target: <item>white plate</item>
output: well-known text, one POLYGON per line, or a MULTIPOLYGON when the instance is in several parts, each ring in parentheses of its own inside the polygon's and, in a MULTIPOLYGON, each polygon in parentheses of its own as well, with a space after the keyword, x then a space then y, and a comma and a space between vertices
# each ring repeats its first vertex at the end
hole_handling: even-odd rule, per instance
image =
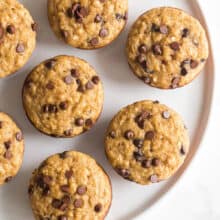
POLYGON ((5 79, 0 80, 0 92, 1 96, 0 105, 0 110, 4 111, 12 115, 16 120, 24 131, 26 146, 23 165, 21 170, 15 179, 10 183, 5 185, 0 188, 0 219, 5 220, 29 220, 33 219, 28 199, 27 192, 28 181, 33 169, 38 166, 40 162, 50 155, 59 152, 70 149, 75 149, 89 154, 95 158, 106 170, 112 179, 113 189, 113 201, 111 209, 107 219, 112 220, 125 220, 132 219, 144 212, 159 200, 163 195, 169 191, 181 176, 192 159, 198 149, 206 128, 211 106, 214 77, 214 63, 211 55, 205 70, 194 82, 183 88, 172 91, 166 91, 152 88, 145 85, 132 74, 128 66, 124 52, 125 43, 129 28, 136 18, 145 11, 153 7, 168 5, 184 9, 198 18, 204 23, 203 17, 197 1, 185 0, 157 0, 153 1, 139 0, 138 1, 130 0, 129 3, 130 10, 129 15, 129 21, 125 30, 121 35, 114 43, 107 47, 96 51, 82 51, 68 46, 56 39, 49 26, 47 19, 46 0, 20 0, 31 12, 34 18, 40 25, 37 48, 28 64, 17 74, 5 79), (188 158, 184 165, 174 177, 167 181, 150 186, 141 186, 124 180, 117 175, 112 169, 105 158, 104 153, 103 136, 108 123, 113 116, 120 108, 141 99, 148 99, 159 100, 178 111, 183 117, 190 131, 191 143, 191 147, 188 158), (67 140, 51 138, 40 133, 29 123, 24 113, 21 102, 21 90, 24 79, 31 69, 41 61, 59 54, 65 54, 74 55, 83 58, 92 64, 100 75, 104 83, 105 91, 105 103, 103 112, 101 118, 92 130, 76 138, 67 140))

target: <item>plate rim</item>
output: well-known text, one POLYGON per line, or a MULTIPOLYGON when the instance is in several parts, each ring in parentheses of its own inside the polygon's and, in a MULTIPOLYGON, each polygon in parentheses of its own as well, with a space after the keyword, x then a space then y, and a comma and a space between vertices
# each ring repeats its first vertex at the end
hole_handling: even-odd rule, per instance
POLYGON ((189 3, 192 4, 192 8, 196 11, 200 18, 200 22, 202 23, 206 30, 207 37, 209 42, 209 52, 210 50, 209 58, 209 62, 211 62, 212 68, 211 87, 213 88, 209 91, 209 95, 205 98, 205 102, 203 103, 207 102, 207 98, 209 97, 210 98, 208 106, 210 106, 209 107, 204 114, 205 116, 205 120, 203 119, 199 126, 200 130, 202 126, 202 128, 201 135, 200 133, 201 138, 198 142, 198 146, 194 152, 192 154, 187 160, 185 163, 184 167, 182 167, 182 171, 175 177, 175 179, 167 189, 162 194, 162 195, 155 199, 155 201, 149 206, 148 206, 147 210, 139 212, 139 214, 134 214, 133 217, 134 219, 139 220, 143 219, 143 217, 146 217, 147 213, 151 212, 153 210, 154 206, 161 204, 176 188, 180 183, 180 182, 185 176, 188 172, 190 167, 197 157, 199 153, 203 146, 203 144, 207 136, 208 132, 210 128, 210 123, 212 116, 213 109, 214 103, 215 90, 216 82, 215 84, 216 73, 216 69, 214 53, 212 41, 211 42, 212 37, 207 21, 205 17, 204 10, 202 4, 200 0, 196 0, 189 3))

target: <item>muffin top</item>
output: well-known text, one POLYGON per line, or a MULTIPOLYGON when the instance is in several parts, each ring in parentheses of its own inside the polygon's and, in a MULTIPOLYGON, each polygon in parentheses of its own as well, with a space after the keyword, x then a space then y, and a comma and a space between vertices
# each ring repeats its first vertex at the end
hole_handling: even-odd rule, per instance
POLYGON ((10 117, 6 114, 2 112, 0 112, 0 185, 10 181, 17 173, 21 166, 23 158, 24 146, 24 142, 22 133, 20 129, 10 117))
POLYGON ((47 135, 58 137, 73 137, 80 134, 85 131, 90 129, 94 125, 101 113, 103 104, 103 88, 100 79, 93 68, 86 62, 78 58, 69 56, 57 56, 38 65, 26 78, 23 89, 23 102, 24 108, 28 117, 35 127, 47 135))
POLYGON ((36 30, 37 26, 27 9, 21 4, 16 0, 0 0, 0 52, 1 56, 0 69, 0 78, 5 77, 15 72, 25 65, 32 53, 35 47, 36 41, 36 30))
POLYGON ((48 0, 48 15, 51 27, 57 36, 62 39, 67 43, 74 47, 85 49, 93 49, 103 47, 107 45, 113 41, 120 33, 124 27, 127 20, 128 0, 90 0, 86 1, 82 0, 48 0))
POLYGON ((158 182, 166 179, 173 175, 183 163, 187 154, 189 147, 189 137, 182 119, 178 114, 168 107, 157 102, 147 101, 140 101, 126 107, 121 110, 112 120, 107 130, 105 141, 106 149, 106 154, 110 162, 119 175, 128 180, 144 185, 158 182))
POLYGON ((36 219, 41 220, 41 219, 60 220, 72 219, 77 220, 87 219, 98 220, 103 220, 107 213, 110 207, 112 198, 112 193, 110 179, 101 167, 96 162, 94 159, 87 155, 79 152, 70 151, 51 156, 42 163, 39 168, 34 171, 31 180, 30 179, 29 194, 33 211, 36 219))
POLYGON ((129 65, 135 74, 145 83, 157 88, 166 89, 172 89, 183 86, 189 83, 200 73, 204 66, 209 54, 208 43, 205 32, 198 20, 179 9, 166 7, 156 8, 149 11, 140 16, 134 24, 129 34, 127 42, 127 53, 129 65))

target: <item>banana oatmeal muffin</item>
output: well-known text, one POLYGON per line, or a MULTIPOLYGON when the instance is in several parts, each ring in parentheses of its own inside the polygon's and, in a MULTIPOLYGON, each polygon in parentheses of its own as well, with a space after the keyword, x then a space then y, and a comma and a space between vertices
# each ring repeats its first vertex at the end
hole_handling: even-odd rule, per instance
POLYGON ((119 175, 128 180, 144 185, 155 183, 166 179, 172 176, 184 162, 189 148, 189 137, 181 117, 174 111, 166 106, 161 104, 157 101, 140 101, 126 107, 121 110, 112 120, 107 130, 105 141, 107 157, 113 167, 119 175))
POLYGON ((209 53, 209 49, 208 42, 205 31, 198 20, 179 9, 168 7, 163 7, 161 8, 156 8, 148 11, 139 17, 132 27, 128 37, 126 50, 127 52, 128 62, 135 75, 145 83, 151 86, 163 89, 173 89, 187 85, 194 79, 196 78, 204 67, 209 53))
POLYGON ((1 59, 0 66, 0 78, 5 77, 17 71, 26 64, 35 48, 36 40, 36 34, 37 24, 33 20, 30 14, 26 8, 16 0, 0 0, 0 55, 1 59))
POLYGON ((93 220, 103 220, 107 214, 111 205, 112 195, 111 183, 109 178, 103 169, 97 163, 94 159, 87 155, 76 151, 69 151, 51 156, 47 159, 33 172, 28 191, 34 215, 36 220, 48 219, 49 220, 80 220, 84 219, 93 220))
POLYGON ((10 181, 18 172, 21 166, 23 159, 24 148, 24 144, 23 135, 20 129, 12 119, 6 114, 2 112, 0 112, 0 185, 1 185, 10 181))
POLYGON ((48 15, 50 24, 54 32, 58 38, 64 40, 68 44, 74 47, 84 49, 94 49, 103 47, 109 44, 118 37, 121 32, 125 26, 127 21, 128 0, 91 0, 87 1, 81 0, 48 0, 48 15))
POLYGON ((23 105, 29 119, 36 128, 45 134, 56 137, 73 137, 91 129, 98 119, 102 111, 104 95, 102 84, 99 77, 94 69, 85 61, 75 57, 61 55, 43 62, 33 69, 31 73, 27 77, 24 83, 23 90, 23 105))

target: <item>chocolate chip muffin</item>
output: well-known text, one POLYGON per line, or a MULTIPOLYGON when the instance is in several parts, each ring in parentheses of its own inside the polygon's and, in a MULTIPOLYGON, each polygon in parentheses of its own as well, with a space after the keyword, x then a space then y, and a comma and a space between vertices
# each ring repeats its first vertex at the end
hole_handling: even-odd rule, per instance
POLYGON ((116 39, 125 26, 127 20, 128 0, 91 0, 87 1, 79 0, 48 0, 48 15, 50 24, 57 37, 63 40, 68 44, 74 47, 84 49, 94 49, 103 47, 111 43, 115 39, 116 39))
POLYGON ((5 77, 15 72, 25 65, 32 53, 35 47, 36 41, 36 29, 37 25, 36 25, 27 9, 21 4, 16 0, 0 0, 0 52, 1 56, 0 69, 0 78, 5 77))
POLYGON ((101 113, 102 109, 104 96, 103 87, 99 77, 91 66, 85 61, 75 57, 69 56, 57 56, 38 65, 27 77, 24 83, 23 90, 23 102, 24 108, 29 119, 37 129, 46 134, 57 137, 73 137, 80 134, 85 131, 89 130, 94 125, 101 113))
POLYGON ((110 179, 101 167, 97 163, 94 159, 87 155, 79 152, 69 151, 54 155, 45 160, 33 173, 28 191, 32 206, 32 209, 36 220, 46 219, 55 220, 83 220, 81 219, 102 220, 106 216, 110 207, 112 198, 112 193, 110 179))
POLYGON ((189 149, 189 137, 183 122, 180 116, 170 108, 157 102, 147 101, 140 101, 126 107, 121 110, 112 120, 107 130, 105 141, 107 157, 115 170, 124 178, 143 185, 154 183, 164 180, 172 176, 183 163, 189 149))
POLYGON ((21 166, 23 158, 24 147, 24 143, 23 136, 21 131, 13 120, 6 114, 2 112, 0 112, 0 185, 10 181, 18 172, 21 166))
POLYGON ((198 20, 179 9, 167 7, 163 7, 161 8, 156 8, 149 11, 140 16, 134 24, 129 34, 126 48, 129 64, 135 75, 145 83, 154 87, 165 89, 174 89, 178 87, 181 87, 189 83, 200 73, 204 66, 208 57, 209 51, 207 38, 204 30, 198 20))

